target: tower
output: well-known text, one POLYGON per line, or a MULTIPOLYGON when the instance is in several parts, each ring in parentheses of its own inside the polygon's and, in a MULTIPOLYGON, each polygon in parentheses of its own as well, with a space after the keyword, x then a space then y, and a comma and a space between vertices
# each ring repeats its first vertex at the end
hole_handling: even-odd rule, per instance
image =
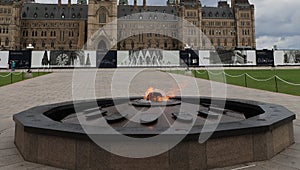
POLYGON ((254 10, 254 5, 250 4, 248 0, 232 0, 235 19, 236 25, 236 34, 237 32, 236 40, 237 44, 235 44, 239 47, 249 47, 256 48, 255 26, 254 10))
POLYGON ((115 45, 117 38, 117 0, 113 0, 97 1, 91 0, 93 1, 89 1, 88 8, 88 38, 87 36, 88 41, 87 48, 90 49, 110 49, 115 45))
POLYGON ((195 28, 201 30, 201 29, 202 7, 200 1, 196 0, 181 0, 180 6, 179 9, 179 17, 180 17, 184 20, 185 24, 184 22, 181 27, 182 30, 179 30, 179 36, 183 37, 181 38, 184 44, 179 45, 183 47, 187 45, 195 49, 200 49, 201 39, 199 32, 195 31, 195 28), (192 30, 193 34, 187 32, 192 30), (189 21, 187 22, 186 23, 185 21, 189 21))

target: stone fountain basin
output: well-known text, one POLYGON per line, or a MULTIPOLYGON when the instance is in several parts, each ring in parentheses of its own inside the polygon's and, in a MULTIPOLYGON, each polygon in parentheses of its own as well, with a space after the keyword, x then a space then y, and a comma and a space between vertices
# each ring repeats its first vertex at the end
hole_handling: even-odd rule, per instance
MULTIPOLYGON (((141 159, 125 158, 110 153, 96 145, 88 136, 82 128, 80 124, 64 123, 58 122, 74 112, 73 102, 67 102, 35 107, 17 114, 13 118, 16 124, 15 143, 25 160, 44 164, 62 168, 73 169, 138 169, 142 167, 146 169, 172 169, 176 168, 203 169, 207 169, 232 165, 249 162, 267 160, 291 145, 294 141, 293 126, 293 121, 296 115, 282 106, 271 104, 252 101, 227 99, 225 108, 243 113, 246 118, 245 120, 220 123, 209 139, 203 143, 198 142, 199 135, 202 129, 203 125, 195 125, 188 134, 177 146, 165 153, 154 157, 141 159)), ((169 127, 160 126, 152 129, 138 127, 127 128, 115 127, 121 133, 133 137, 148 137, 159 134, 169 127)), ((176 100, 195 101, 199 101, 199 98, 189 97, 175 97, 176 100)), ((92 101, 81 101, 77 106, 89 108, 92 104, 92 101)), ((98 105, 112 103, 112 99, 97 99, 98 105)), ((210 103, 211 98, 200 98, 200 104, 205 104, 210 103)), ((117 102, 127 101, 123 98, 118 98, 117 102)), ((130 100, 136 100, 142 97, 134 97, 130 100)), ((213 99, 216 101, 223 101, 220 99, 213 99)), ((212 133, 208 131, 201 133, 212 133)), ((108 135, 104 133, 103 136, 108 135)))

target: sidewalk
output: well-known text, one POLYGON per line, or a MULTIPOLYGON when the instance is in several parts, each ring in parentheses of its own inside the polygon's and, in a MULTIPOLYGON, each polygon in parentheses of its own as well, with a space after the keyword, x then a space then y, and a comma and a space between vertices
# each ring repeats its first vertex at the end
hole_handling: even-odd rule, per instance
MULTIPOLYGON (((45 166, 24 161, 18 152, 13 142, 14 138, 14 123, 12 119, 12 115, 35 106, 72 100, 72 78, 73 72, 69 70, 60 70, 48 75, 43 76, 2 87, 0 87, 0 106, 1 110, 0 115, 0 169, 56 169, 54 168, 45 166)), ((227 94, 227 98, 237 98, 255 100, 282 105, 297 114, 297 120, 294 121, 295 141, 296 143, 269 161, 250 163, 250 169, 300 169, 300 122, 299 118, 300 112, 300 97, 263 91, 228 85, 227 94)), ((153 70, 143 71, 143 76, 136 76, 129 89, 132 95, 144 95, 147 86, 149 86, 149 82, 160 82, 162 86, 169 87, 174 82, 162 81, 171 77, 165 73, 153 70)), ((96 79, 97 86, 96 91, 96 97, 111 97, 111 80, 115 70, 99 70, 96 79)), ((196 79, 199 88, 200 94, 205 96, 209 95, 209 91, 210 85, 209 81, 196 79)), ((192 78, 180 75, 171 75, 182 82, 191 82, 192 78)), ((136 72, 138 69, 118 69, 125 75, 132 72, 136 72)), ((127 78, 122 76, 118 78, 118 86, 122 87, 127 78)), ((82 76, 94 73, 92 69, 86 70, 82 69, 82 76)), ((86 82, 75 82, 80 84, 84 88, 86 82)), ((235 168, 248 165, 240 165, 235 167, 225 168, 226 169, 235 168)), ((122 89, 118 89, 122 95, 122 89)))

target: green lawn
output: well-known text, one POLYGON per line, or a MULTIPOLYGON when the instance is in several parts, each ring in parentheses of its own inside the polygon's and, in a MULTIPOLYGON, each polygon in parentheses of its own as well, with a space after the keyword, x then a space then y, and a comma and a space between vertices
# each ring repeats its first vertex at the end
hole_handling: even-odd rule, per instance
MULTIPOLYGON (((288 82, 296 84, 300 84, 300 69, 272 69, 274 70, 268 69, 270 70, 224 70, 225 73, 234 76, 242 75, 242 76, 238 77, 231 77, 223 73, 222 75, 226 78, 226 83, 241 86, 252 88, 260 89, 269 91, 289 94, 296 95, 300 96, 300 85, 292 85, 285 82, 279 79, 274 77, 276 75, 280 78, 288 82), (246 73, 254 78, 244 75, 246 73), (252 80, 255 78, 259 80, 252 80), (275 85, 277 81, 277 86, 275 85)), ((199 71, 193 70, 193 75, 198 78, 214 80, 214 74, 219 73, 223 72, 219 70, 210 70, 213 74, 209 74, 209 77, 207 71, 201 70, 199 71)))
MULTIPOLYGON (((0 86, 3 86, 14 83, 24 80, 26 80, 25 75, 24 77, 25 73, 19 72, 13 72, 11 75, 10 72, 0 72, 0 86)), ((49 74, 49 72, 32 72, 33 78, 36 77, 41 76, 47 74, 49 74)))

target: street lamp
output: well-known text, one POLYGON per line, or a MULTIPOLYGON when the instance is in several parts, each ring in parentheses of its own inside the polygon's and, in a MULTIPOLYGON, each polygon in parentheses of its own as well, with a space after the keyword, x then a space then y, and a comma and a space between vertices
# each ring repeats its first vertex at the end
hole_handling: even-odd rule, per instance
POLYGON ((187 67, 187 71, 189 71, 189 67, 191 62, 191 55, 190 50, 191 48, 187 43, 184 48, 186 52, 187 50, 188 54, 188 60, 187 67))
MULTIPOLYGON (((25 48, 27 49, 29 53, 34 49, 34 46, 31 44, 27 44, 29 45, 25 48)), ((29 67, 27 71, 29 74, 31 71, 31 63, 29 63, 29 67)))

